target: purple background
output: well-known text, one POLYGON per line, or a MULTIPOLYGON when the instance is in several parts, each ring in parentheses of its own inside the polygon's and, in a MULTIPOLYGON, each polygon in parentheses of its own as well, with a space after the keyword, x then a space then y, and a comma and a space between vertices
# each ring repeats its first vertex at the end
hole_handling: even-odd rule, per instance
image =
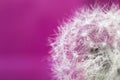
MULTIPOLYGON (((51 79, 50 72, 48 69, 48 65, 45 60, 47 56, 49 56, 48 51, 49 53, 50 48, 48 45, 48 37, 49 37, 53 34, 60 22, 61 22, 67 17, 68 17, 73 14, 72 12, 83 5, 83 3, 93 3, 92 0, 0 0, 0 80, 45 80, 49 80, 51 79)), ((109 0, 105 0, 106 2, 109 0)), ((104 0, 100 0, 102 1, 104 0)))

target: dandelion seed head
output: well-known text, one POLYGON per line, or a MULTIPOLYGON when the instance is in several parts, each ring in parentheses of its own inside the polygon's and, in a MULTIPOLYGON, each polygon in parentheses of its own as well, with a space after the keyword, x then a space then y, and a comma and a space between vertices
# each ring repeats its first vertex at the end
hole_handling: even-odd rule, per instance
POLYGON ((101 7, 94 7, 91 9, 89 8, 76 11, 76 14, 69 20, 71 21, 66 22, 58 27, 59 29, 57 30, 59 30, 56 37, 54 41, 50 43, 50 44, 52 48, 51 52, 52 62, 52 69, 53 75, 56 80, 119 80, 120 78, 120 66, 119 62, 120 58, 120 9, 117 5, 113 4, 110 8, 111 9, 104 9, 101 7))

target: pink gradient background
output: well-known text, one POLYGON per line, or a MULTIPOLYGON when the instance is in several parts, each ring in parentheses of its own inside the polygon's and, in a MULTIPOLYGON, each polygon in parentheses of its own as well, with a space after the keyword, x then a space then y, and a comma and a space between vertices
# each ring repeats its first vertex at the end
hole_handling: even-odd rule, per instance
MULTIPOLYGON (((48 37, 50 37, 54 32, 54 31, 62 20, 71 15, 72 15, 72 11, 73 11, 79 7, 83 6, 85 4, 92 3, 95 1, 89 0, 0 0, 0 80, 51 80, 51 77, 50 72, 48 69, 48 65, 45 60, 47 56, 49 56, 48 51, 49 53, 50 48, 48 45, 48 37)), ((106 0, 105 1, 106 2, 109 0, 106 0)), ((105 0, 102 0, 100 1, 104 1, 105 0)))

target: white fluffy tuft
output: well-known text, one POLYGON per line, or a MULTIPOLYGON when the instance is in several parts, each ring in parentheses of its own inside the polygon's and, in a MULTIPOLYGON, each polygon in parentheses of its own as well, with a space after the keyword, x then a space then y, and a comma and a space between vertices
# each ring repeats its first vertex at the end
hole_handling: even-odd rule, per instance
POLYGON ((54 74, 53 76, 57 79, 55 80, 120 80, 120 61, 119 63, 120 57, 120 10, 118 6, 114 5, 113 5, 108 9, 104 9, 101 7, 95 7, 91 9, 90 8, 79 10, 81 11, 77 11, 74 17, 64 24, 58 27, 59 32, 58 32, 54 42, 51 42, 50 44, 52 48, 51 54, 52 56, 52 70, 54 74))

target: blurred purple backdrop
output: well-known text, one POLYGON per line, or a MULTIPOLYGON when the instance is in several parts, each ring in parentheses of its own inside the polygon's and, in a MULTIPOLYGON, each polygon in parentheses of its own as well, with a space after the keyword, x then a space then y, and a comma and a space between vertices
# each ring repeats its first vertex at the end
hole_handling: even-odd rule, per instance
POLYGON ((0 80, 50 80, 51 78, 50 73, 48 69, 48 66, 45 60, 46 57, 50 55, 48 53, 50 49, 50 47, 48 45, 48 37, 50 37, 53 33, 54 35, 54 30, 56 30, 58 25, 60 24, 58 23, 63 21, 62 20, 71 15, 72 15, 72 11, 73 11, 84 4, 82 3, 93 3, 92 0, 45 0, 0 0, 0 80))

